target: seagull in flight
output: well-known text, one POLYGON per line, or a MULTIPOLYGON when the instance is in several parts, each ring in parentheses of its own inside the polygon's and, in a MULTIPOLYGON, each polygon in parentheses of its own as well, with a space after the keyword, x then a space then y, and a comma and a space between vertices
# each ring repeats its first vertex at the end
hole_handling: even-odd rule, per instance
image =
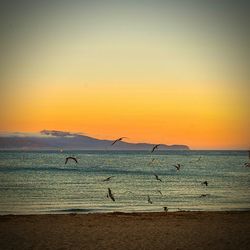
POLYGON ((149 194, 148 196, 148 203, 152 204, 153 202, 151 200, 149 194))
POLYGON ((69 156, 71 157, 66 157, 65 164, 67 164, 68 160, 71 160, 69 159, 76 161, 74 162, 78 163, 77 159, 74 157, 69 156))
POLYGON ((161 196, 163 196, 162 192, 160 190, 156 190, 157 192, 161 194, 161 196))
POLYGON ((177 170, 178 172, 180 170, 181 166, 179 163, 177 165, 173 165, 177 170))
POLYGON ((113 142, 111 145, 111 146, 115 144, 116 142, 121 141, 125 138, 128 138, 126 137, 121 137, 119 138, 114 141, 113 142))
POLYGON ((152 148, 151 153, 152 153, 162 144, 157 144, 152 148))
POLYGON ((115 201, 115 199, 112 193, 110 188, 108 188, 108 193, 107 197, 108 197, 114 201, 115 201))
POLYGON ((162 182, 162 180, 157 176, 159 175, 155 174, 154 175, 157 181, 158 180, 162 182))
POLYGON ((108 181, 113 177, 115 176, 111 176, 107 178, 102 181, 108 181))
POLYGON ((191 161, 188 163, 199 162, 200 161, 202 157, 200 156, 199 158, 193 161, 191 161))
POLYGON ((203 182, 201 183, 205 185, 208 186, 208 182, 207 181, 205 181, 203 182))

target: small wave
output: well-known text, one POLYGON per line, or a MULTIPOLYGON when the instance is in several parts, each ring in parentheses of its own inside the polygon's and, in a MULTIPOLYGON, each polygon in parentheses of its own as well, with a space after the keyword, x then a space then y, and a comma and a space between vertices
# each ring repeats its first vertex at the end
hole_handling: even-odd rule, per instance
MULTIPOLYGON (((0 172, 19 172, 32 171, 37 172, 41 171, 54 172, 76 172, 83 173, 81 172, 88 173, 92 173, 113 174, 123 174, 144 175, 152 175, 152 170, 136 170, 122 169, 122 167, 119 169, 100 166, 88 167, 79 166, 78 168, 74 167, 75 168, 67 167, 69 168, 63 167, 0 167, 0 172)), ((174 175, 177 173, 173 172, 169 172, 165 173, 163 171, 158 174, 169 175, 174 175)))
POLYGON ((59 213, 87 213, 95 210, 91 209, 79 208, 68 208, 70 209, 65 209, 51 210, 48 212, 59 213))

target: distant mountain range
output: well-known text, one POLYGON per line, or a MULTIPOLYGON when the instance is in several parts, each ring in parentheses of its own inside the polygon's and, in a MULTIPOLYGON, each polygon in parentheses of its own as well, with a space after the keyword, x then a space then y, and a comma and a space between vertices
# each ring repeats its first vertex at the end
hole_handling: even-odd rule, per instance
MULTIPOLYGON (((144 143, 131 143, 120 141, 111 146, 113 141, 109 140, 103 140, 87 136, 81 134, 62 131, 52 130, 44 130, 40 132, 41 135, 34 136, 24 135, 10 135, 0 136, 0 149, 11 150, 17 149, 30 150, 50 150, 54 149, 73 150, 151 150, 154 144, 144 143)), ((189 150, 189 147, 186 145, 168 145, 162 144, 157 150, 189 150)))

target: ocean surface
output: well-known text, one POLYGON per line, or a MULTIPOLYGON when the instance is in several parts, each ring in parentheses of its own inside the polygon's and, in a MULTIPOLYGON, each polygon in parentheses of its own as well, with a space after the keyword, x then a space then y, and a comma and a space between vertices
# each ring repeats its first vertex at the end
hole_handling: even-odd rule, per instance
POLYGON ((156 151, 152 154, 147 151, 36 151, 29 152, 25 151, 0 151, 0 214, 37 214, 68 213, 77 212, 82 213, 115 212, 163 211, 163 207, 167 206, 169 211, 188 210, 208 211, 215 210, 250 210, 250 168, 244 167, 244 163, 249 161, 247 151, 156 151), (78 160, 78 164, 71 160, 65 165, 66 156, 75 156, 78 160), (107 196, 109 187, 115 198, 114 202, 107 196), (182 165, 179 171, 173 166, 178 163, 182 165), (162 181, 156 180, 155 173, 162 181), (112 176, 109 181, 103 181, 110 176, 112 176), (149 195, 152 205, 147 201, 149 195), (208 186, 201 183, 208 181, 208 186))

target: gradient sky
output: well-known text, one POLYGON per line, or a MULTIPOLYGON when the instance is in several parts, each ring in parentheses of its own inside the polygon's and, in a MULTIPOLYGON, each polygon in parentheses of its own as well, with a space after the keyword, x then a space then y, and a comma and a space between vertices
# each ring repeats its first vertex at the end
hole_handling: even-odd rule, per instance
POLYGON ((51 129, 81 132, 95 137, 112 139, 121 136, 129 137, 130 142, 144 142, 174 144, 187 144, 193 149, 246 149, 250 147, 250 120, 249 53, 249 4, 245 1, 108 1, 55 1, 8 1, 1 3, 0 84, 0 132, 35 132, 44 129, 51 129))

